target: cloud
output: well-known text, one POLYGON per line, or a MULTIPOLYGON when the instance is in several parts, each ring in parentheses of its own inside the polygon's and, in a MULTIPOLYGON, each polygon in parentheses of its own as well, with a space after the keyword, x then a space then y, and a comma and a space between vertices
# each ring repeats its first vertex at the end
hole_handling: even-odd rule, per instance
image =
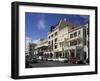
POLYGON ((37 24, 38 28, 38 29, 42 30, 40 29, 45 29, 45 23, 44 19, 40 19, 42 20, 39 20, 37 24))
POLYGON ((45 20, 45 15, 39 14, 38 16, 39 20, 37 22, 37 26, 39 30, 44 29, 45 29, 46 25, 45 20))
POLYGON ((33 43, 37 43, 39 41, 37 40, 33 40, 33 43))

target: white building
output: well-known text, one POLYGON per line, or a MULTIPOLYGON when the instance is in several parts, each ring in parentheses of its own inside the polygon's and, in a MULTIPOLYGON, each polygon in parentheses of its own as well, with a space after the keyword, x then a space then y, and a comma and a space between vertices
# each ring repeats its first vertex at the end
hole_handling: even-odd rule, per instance
POLYGON ((89 43, 88 39, 89 39, 87 32, 88 34, 87 28, 88 30, 88 24, 87 24, 83 27, 84 26, 80 27, 75 27, 66 21, 66 19, 64 19, 60 21, 59 24, 54 27, 52 27, 51 31, 48 32, 48 43, 51 48, 50 51, 49 55, 50 54, 52 54, 48 56, 52 56, 51 58, 65 57, 66 58, 71 59, 76 58, 81 60, 88 59, 88 49, 87 44, 89 43))
POLYGON ((48 33, 48 42, 50 47, 51 45, 52 50, 50 54, 53 54, 53 58, 64 57, 65 56, 65 52, 64 54, 65 50, 64 52, 65 48, 65 47, 68 43, 67 44, 68 35, 68 31, 69 31, 74 28, 73 27, 71 24, 67 23, 66 24, 66 19, 62 20, 60 20, 59 24, 55 26, 56 27, 49 32, 48 33))

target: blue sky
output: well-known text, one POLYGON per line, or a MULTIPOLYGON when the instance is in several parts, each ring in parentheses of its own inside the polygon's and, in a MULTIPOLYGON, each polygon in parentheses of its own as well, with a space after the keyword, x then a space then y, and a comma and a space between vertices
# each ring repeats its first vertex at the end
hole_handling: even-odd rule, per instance
POLYGON ((89 19, 89 16, 83 15, 75 15, 61 14, 56 14, 42 13, 38 13, 26 12, 25 15, 25 36, 32 39, 34 41, 40 38, 48 39, 47 38, 47 33, 50 29, 50 26, 54 26, 59 23, 60 20, 66 18, 69 22, 74 24, 75 25, 82 25, 87 22, 88 19, 89 21, 88 17, 89 19))

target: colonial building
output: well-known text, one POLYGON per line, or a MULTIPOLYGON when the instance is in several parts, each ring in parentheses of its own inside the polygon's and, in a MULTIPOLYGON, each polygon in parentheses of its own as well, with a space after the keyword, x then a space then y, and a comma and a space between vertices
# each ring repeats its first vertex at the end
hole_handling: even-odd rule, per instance
POLYGON ((67 46, 68 42, 67 43, 68 35, 68 31, 69 31, 74 28, 72 25, 66 22, 66 19, 62 19, 64 20, 60 20, 60 22, 54 27, 52 28, 51 26, 51 29, 48 33, 48 41, 49 45, 52 49, 50 54, 53 54, 52 56, 54 57, 52 58, 65 57, 66 56, 65 51, 65 46, 67 46))
POLYGON ((88 59, 88 47, 87 47, 89 42, 88 39, 89 39, 88 34, 89 33, 88 30, 88 24, 84 25, 85 26, 75 27, 66 21, 66 19, 64 19, 60 21, 58 25, 54 26, 52 26, 50 31, 48 33, 48 44, 50 48, 50 53, 49 53, 50 55, 48 56, 53 56, 50 58, 57 58, 62 57, 70 59, 68 60, 75 58, 79 59, 80 60, 88 59))

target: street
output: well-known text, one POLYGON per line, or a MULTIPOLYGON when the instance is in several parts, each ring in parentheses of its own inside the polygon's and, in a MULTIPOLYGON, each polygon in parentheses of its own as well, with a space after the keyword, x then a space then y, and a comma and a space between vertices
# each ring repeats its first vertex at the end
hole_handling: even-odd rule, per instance
POLYGON ((38 67, 52 67, 65 66, 74 66, 85 65, 87 64, 71 64, 63 62, 53 61, 43 61, 38 63, 33 63, 29 64, 33 67, 31 68, 38 67))

